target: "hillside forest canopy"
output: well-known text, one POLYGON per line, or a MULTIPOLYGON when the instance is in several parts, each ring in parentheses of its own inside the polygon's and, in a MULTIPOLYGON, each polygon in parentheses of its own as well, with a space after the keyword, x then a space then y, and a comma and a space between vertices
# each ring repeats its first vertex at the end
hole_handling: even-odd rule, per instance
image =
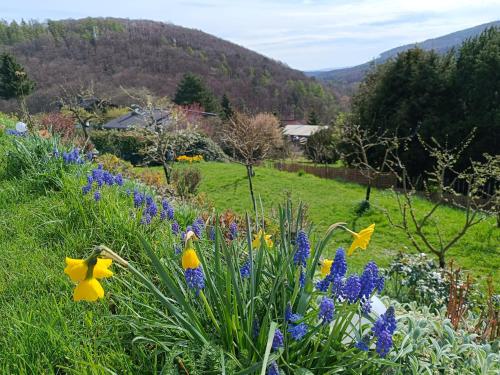
MULTIPOLYGON (((130 92, 146 87, 153 95, 173 97, 177 86, 185 73, 192 73, 201 77, 220 103, 224 93, 236 109, 252 112, 271 112, 286 118, 303 119, 311 109, 321 115, 321 120, 326 121, 338 111, 338 102, 332 89, 281 63, 234 44, 199 31, 165 23, 142 20, 99 18, 88 18, 80 20, 0 22, 0 52, 9 52, 17 58, 37 84, 37 91, 28 99, 30 110, 36 112, 53 110, 55 106, 54 100, 60 93, 62 86, 68 89, 82 86, 93 81, 97 95, 109 97, 118 105, 130 105, 130 99, 121 88, 125 88, 130 92)), ((13 110, 15 103, 1 102, 0 110, 13 110)))

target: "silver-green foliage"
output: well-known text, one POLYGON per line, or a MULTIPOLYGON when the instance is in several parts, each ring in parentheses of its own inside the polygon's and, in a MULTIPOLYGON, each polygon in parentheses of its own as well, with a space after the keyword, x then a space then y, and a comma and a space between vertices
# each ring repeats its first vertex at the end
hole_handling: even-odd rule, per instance
MULTIPOLYGON (((398 305, 398 330, 395 339, 395 348, 390 355, 390 359, 402 367, 390 373, 403 374, 479 374, 483 375, 498 374, 500 370, 499 342, 485 343, 478 342, 477 335, 466 330, 462 329, 455 331, 445 315, 445 310, 434 312, 425 307, 417 307, 416 303, 398 305)), ((474 321, 470 321, 469 327, 473 326, 474 321)))

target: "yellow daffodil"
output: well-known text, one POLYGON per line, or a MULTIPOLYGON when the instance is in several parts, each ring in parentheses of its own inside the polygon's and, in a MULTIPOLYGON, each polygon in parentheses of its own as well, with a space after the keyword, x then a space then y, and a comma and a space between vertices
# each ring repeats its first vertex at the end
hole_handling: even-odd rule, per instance
POLYGON ((366 250, 373 232, 374 232, 375 224, 372 224, 366 228, 361 230, 359 233, 351 232, 354 238, 354 240, 350 247, 348 251, 348 256, 352 255, 354 251, 358 248, 360 248, 364 250, 366 250))
POLYGON ((78 283, 74 291, 73 297, 74 301, 78 301, 82 300, 89 301, 95 301, 99 298, 103 298, 105 292, 97 279, 109 277, 113 275, 113 272, 108 269, 112 263, 112 259, 104 259, 93 256, 88 259, 78 259, 66 258, 66 267, 64 271, 73 281, 78 283))
POLYGON ((104 290, 99 282, 96 278, 90 278, 79 282, 74 291, 73 297, 74 301, 79 301, 83 300, 92 302, 104 297, 104 290))
POLYGON ((176 158, 177 161, 182 162, 189 162, 189 163, 202 161, 203 160, 203 156, 202 155, 198 155, 192 156, 181 155, 176 158))
POLYGON ((333 260, 328 259, 324 259, 321 263, 321 276, 323 277, 327 276, 330 272, 331 267, 333 263, 333 260))
POLYGON ((261 228, 257 234, 254 234, 254 238, 252 242, 252 247, 256 249, 259 249, 261 245, 261 240, 263 236, 268 249, 273 247, 273 242, 271 239, 271 235, 268 235, 264 233, 261 228))
MULTIPOLYGON (((83 259, 73 259, 66 257, 66 267, 64 271, 74 282, 79 282, 85 280, 88 270, 88 262, 83 259)), ((103 278, 112 276, 114 274, 108 268, 112 263, 112 259, 107 259, 97 258, 97 262, 94 266, 93 271, 93 277, 98 278, 103 278)))
POLYGON ((188 269, 195 269, 199 267, 200 266, 200 262, 198 257, 194 249, 189 248, 184 251, 181 261, 182 262, 182 266, 185 270, 188 269))

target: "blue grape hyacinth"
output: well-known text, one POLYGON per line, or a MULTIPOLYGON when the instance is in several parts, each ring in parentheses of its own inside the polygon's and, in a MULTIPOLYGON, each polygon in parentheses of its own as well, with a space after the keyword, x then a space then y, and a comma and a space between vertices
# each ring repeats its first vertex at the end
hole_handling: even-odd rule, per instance
POLYGON ((229 228, 229 236, 230 240, 235 240, 238 236, 238 228, 237 223, 233 221, 230 225, 229 228))
POLYGON ((250 260, 248 260, 241 266, 240 270, 240 274, 242 278, 249 278, 250 276, 250 260))
POLYGON ((393 344, 392 337, 396 329, 396 324, 394 307, 390 306, 385 313, 380 316, 374 324, 372 328, 373 333, 376 338, 376 351, 381 357, 385 357, 391 349, 393 344))
POLYGON ((342 294, 345 299, 350 303, 355 303, 359 298, 360 293, 361 289, 361 281, 358 275, 350 275, 347 279, 344 286, 343 287, 343 292, 342 294))
POLYGON ((332 281, 336 279, 340 279, 344 277, 347 271, 347 264, 345 256, 345 252, 343 248, 338 248, 335 255, 333 265, 332 263, 330 270, 330 274, 326 277, 329 277, 330 281, 332 281))
POLYGON ((196 292, 197 296, 201 290, 205 287, 205 279, 203 271, 200 267, 192 269, 188 267, 185 271, 185 275, 186 283, 190 289, 192 289, 196 292))
POLYGON ((279 367, 275 361, 273 361, 269 366, 267 371, 267 375, 280 375, 279 367))
POLYGON ((282 333, 280 329, 278 328, 276 328, 275 333, 273 338, 272 347, 274 350, 278 350, 280 348, 284 346, 284 338, 282 333))
POLYGON ((294 264, 299 265, 306 266, 307 259, 309 258, 310 252, 310 245, 308 237, 306 233, 302 230, 300 230, 297 235, 296 242, 297 248, 296 252, 294 256, 294 264))
POLYGON ((302 339, 307 333, 308 332, 308 328, 307 324, 303 323, 294 326, 293 325, 288 328, 288 331, 294 340, 298 341, 302 339))
POLYGON ((319 309, 318 318, 323 321, 324 324, 328 324, 332 321, 334 316, 335 308, 334 300, 330 298, 325 296, 326 297, 323 297, 320 303, 319 309))
POLYGON ((180 227, 177 221, 173 221, 171 225, 171 229, 173 233, 173 234, 178 235, 180 230, 180 227))

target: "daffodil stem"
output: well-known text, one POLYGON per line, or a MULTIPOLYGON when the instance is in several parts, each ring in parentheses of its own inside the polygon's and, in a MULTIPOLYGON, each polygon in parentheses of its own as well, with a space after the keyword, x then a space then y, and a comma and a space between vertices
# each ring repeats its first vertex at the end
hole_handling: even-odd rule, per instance
POLYGON ((200 291, 199 294, 204 304, 206 310, 214 325, 220 333, 220 328, 214 315, 212 310, 209 305, 205 295, 204 295, 203 291, 200 291))

